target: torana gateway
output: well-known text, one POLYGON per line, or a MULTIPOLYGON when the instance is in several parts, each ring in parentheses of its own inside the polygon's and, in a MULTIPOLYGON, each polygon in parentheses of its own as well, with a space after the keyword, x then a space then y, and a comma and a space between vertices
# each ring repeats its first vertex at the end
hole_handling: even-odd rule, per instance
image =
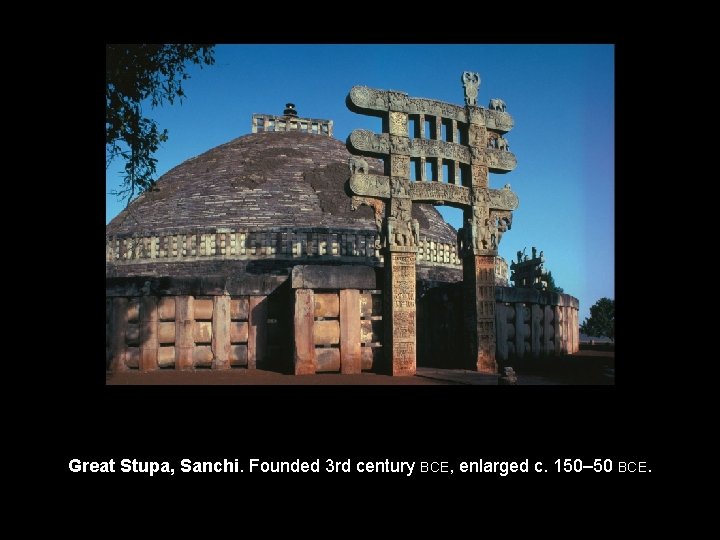
POLYGON ((496 255, 500 239, 510 229, 519 201, 508 185, 495 190, 488 185, 489 173, 506 173, 515 168, 516 160, 504 136, 514 125, 502 99, 491 99, 488 108, 477 106, 480 75, 468 71, 461 76, 466 104, 462 106, 356 85, 345 99, 350 110, 383 118, 382 134, 355 129, 345 144, 333 138, 332 120, 299 117, 294 105, 288 104, 282 115, 253 114, 252 132, 183 163, 159 179, 154 190, 142 194, 106 226, 106 369, 115 370, 267 369, 299 374, 373 371, 412 376, 417 365, 469 368, 493 374, 512 359, 570 353, 578 351, 578 299, 533 288, 499 286, 495 272, 507 273, 507 264, 496 255), (464 226, 456 232, 431 205, 444 204, 464 209, 464 226))

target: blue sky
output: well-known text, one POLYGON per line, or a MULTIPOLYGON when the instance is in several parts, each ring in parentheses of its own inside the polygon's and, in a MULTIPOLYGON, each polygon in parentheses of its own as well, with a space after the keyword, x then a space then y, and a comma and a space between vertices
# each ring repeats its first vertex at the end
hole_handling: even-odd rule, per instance
MULTIPOLYGON (((353 129, 365 128, 380 132, 380 120, 353 113, 345 107, 345 97, 353 84, 404 91, 414 97, 426 97, 463 105, 462 71, 479 71, 481 80, 477 103, 486 107, 490 98, 503 98, 516 124, 506 137, 519 165, 511 173, 490 176, 490 187, 500 188, 508 181, 521 200, 510 231, 504 235, 498 252, 509 261, 519 249, 535 247, 544 251, 546 269, 551 270, 557 284, 580 300, 580 321, 589 315, 589 307, 602 296, 614 298, 614 51, 613 45, 222 45, 216 47, 216 64, 202 69, 192 66, 184 88, 188 97, 180 104, 143 110, 169 132, 169 139, 156 155, 158 175, 214 147, 250 132, 252 113, 280 114, 286 102, 294 102, 301 116, 333 119, 336 138, 343 141, 353 129)), ((118 188, 122 166, 118 160, 108 168, 106 178, 106 221, 110 221, 125 205, 109 192, 118 188)), ((453 226, 460 227, 461 215, 457 209, 438 208, 453 226)))

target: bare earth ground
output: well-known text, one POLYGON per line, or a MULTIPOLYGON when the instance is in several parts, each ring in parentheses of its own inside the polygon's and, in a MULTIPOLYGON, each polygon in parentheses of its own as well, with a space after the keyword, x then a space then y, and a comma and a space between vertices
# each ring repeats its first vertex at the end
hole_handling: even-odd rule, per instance
MULTIPOLYGON (((262 370, 235 369, 222 371, 202 369, 191 372, 181 372, 170 369, 140 374, 137 370, 106 374, 106 384, 111 385, 454 385, 497 385, 497 377, 466 370, 419 367, 414 377, 399 377, 370 373, 355 375, 325 374, 297 376, 262 370)), ((514 366, 518 379, 517 385, 614 385, 614 351, 600 350, 582 350, 574 355, 546 360, 537 360, 514 366)))

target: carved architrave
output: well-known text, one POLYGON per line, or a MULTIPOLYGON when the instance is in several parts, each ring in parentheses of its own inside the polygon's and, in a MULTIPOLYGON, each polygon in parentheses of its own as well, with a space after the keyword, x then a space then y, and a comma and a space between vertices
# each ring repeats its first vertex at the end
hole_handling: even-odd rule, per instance
POLYGON ((355 195, 364 196, 386 198, 390 198, 390 182, 389 177, 379 175, 357 174, 352 174, 349 180, 349 186, 351 190, 355 195))
POLYGON ((434 157, 457 161, 468 164, 471 164, 471 151, 465 146, 451 142, 440 141, 429 139, 420 139, 416 138, 409 141, 409 154, 413 157, 434 157))
POLYGON ((353 149, 360 153, 378 154, 382 155, 390 152, 389 134, 383 134, 377 135, 368 130, 359 129, 352 131, 349 137, 349 142, 353 149))
POLYGON ((456 120, 460 122, 467 122, 467 115, 465 107, 437 100, 408 97, 405 93, 381 90, 371 88, 363 86, 354 86, 350 91, 346 101, 351 109, 357 112, 362 110, 379 111, 386 111, 390 110, 410 114, 422 114, 436 116, 456 120))
MULTIPOLYGON (((466 107, 460 106, 437 100, 406 97, 402 99, 395 97, 392 106, 393 111, 402 112, 410 114, 426 114, 456 120, 460 122, 468 122, 466 107)), ((388 111, 390 106, 390 92, 362 86, 354 86, 349 93, 347 101, 353 110, 388 111)), ((515 126, 511 115, 504 111, 486 109, 482 107, 473 107, 471 118, 472 123, 479 124, 504 133, 509 131, 515 126)), ((397 92, 391 92, 396 95, 407 95, 397 92)))
POLYGON ((486 148, 485 150, 488 167, 499 172, 507 172, 515 169, 517 163, 515 155, 511 152, 492 148, 486 148))
POLYGON ((437 182, 412 182, 410 185, 410 195, 414 201, 440 202, 441 201, 454 204, 454 205, 467 206, 471 204, 470 188, 455 185, 437 182))
POLYGON ((484 118, 485 118, 484 122, 487 128, 496 130, 504 133, 511 130, 515 126, 511 115, 505 112, 495 110, 483 109, 484 118))
POLYGON ((508 184, 502 189, 499 190, 495 189, 489 189, 489 205, 494 210, 500 210, 511 211, 517 209, 519 205, 519 198, 510 188, 508 184))
MULTIPOLYGON (((350 176, 349 186, 353 194, 362 197, 376 197, 388 199, 392 197, 408 197, 415 201, 431 202, 436 203, 443 202, 460 207, 481 204, 495 210, 513 211, 519 207, 519 197, 507 187, 500 189, 483 189, 479 186, 475 186, 475 196, 471 195, 471 190, 467 187, 438 182, 410 182, 407 177, 401 175, 390 177, 379 175, 356 174, 350 176)), ((394 160, 405 156, 393 156, 394 160)))

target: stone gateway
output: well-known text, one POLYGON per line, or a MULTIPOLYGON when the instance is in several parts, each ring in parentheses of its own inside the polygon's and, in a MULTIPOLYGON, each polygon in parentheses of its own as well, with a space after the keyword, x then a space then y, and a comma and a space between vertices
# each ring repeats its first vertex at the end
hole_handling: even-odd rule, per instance
POLYGON ((186 161, 159 178, 154 190, 143 193, 106 225, 106 370, 270 370, 306 376, 317 373, 351 374, 369 371, 411 376, 419 365, 469 368, 490 372, 511 359, 574 352, 578 345, 577 299, 537 289, 500 287, 494 269, 508 266, 496 253, 502 235, 510 229, 519 198, 509 188, 493 189, 488 186, 488 172, 510 172, 517 161, 506 145, 488 145, 489 138, 503 137, 513 126, 504 104, 488 109, 470 103, 460 106, 356 85, 345 100, 353 111, 381 115, 385 123, 381 135, 356 129, 345 144, 333 138, 332 120, 300 116, 293 103, 281 115, 253 114, 252 132, 186 161), (457 232, 431 205, 441 203, 464 209, 464 226, 457 232))

